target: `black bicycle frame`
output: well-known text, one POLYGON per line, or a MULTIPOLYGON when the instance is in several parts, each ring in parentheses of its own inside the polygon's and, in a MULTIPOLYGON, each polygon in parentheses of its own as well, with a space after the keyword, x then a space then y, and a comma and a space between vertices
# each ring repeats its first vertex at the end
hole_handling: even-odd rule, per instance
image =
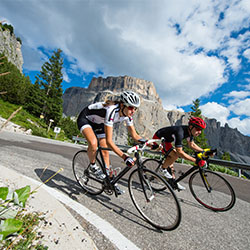
POLYGON ((203 169, 201 169, 201 168, 197 166, 193 166, 193 167, 184 173, 179 177, 175 180, 174 179, 174 183, 177 183, 186 177, 193 172, 198 169, 202 180, 204 185, 209 193, 210 191, 211 193, 211 188, 210 188, 208 183, 206 183, 206 181, 203 175, 203 169))
MULTIPOLYGON (((111 187, 112 186, 120 180, 132 167, 127 166, 116 176, 112 179, 110 179, 110 177, 107 173, 105 166, 104 156, 103 158, 102 150, 110 150, 99 146, 97 150, 96 157, 97 158, 99 152, 101 158, 102 164, 101 168, 102 166, 103 173, 107 174, 105 179, 107 183, 107 186, 111 187)), ((142 164, 141 166, 141 161, 139 153, 140 152, 136 152, 135 154, 136 160, 136 164, 139 169, 139 177, 143 190, 143 192, 147 201, 149 201, 149 199, 147 194, 143 183, 145 182, 145 181, 141 172, 143 168, 142 164)))
POLYGON ((175 180, 174 182, 178 183, 180 181, 196 170, 201 168, 197 167, 199 166, 193 166, 193 167, 184 173, 176 179, 175 180))
POLYGON ((101 168, 102 166, 103 173, 104 173, 109 177, 105 179, 109 181, 107 182, 112 185, 113 185, 119 181, 131 168, 132 167, 127 166, 116 176, 111 180, 107 173, 105 166, 106 165, 101 150, 108 150, 110 149, 99 147, 98 147, 96 155, 97 158, 98 152, 99 152, 101 158, 102 164, 101 168))

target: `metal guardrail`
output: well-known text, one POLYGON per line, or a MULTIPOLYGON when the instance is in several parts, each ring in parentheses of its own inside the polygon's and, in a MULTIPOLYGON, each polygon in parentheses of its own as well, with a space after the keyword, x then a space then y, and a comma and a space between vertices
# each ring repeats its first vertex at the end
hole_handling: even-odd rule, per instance
MULTIPOLYGON (((209 159, 209 163, 210 163, 226 167, 231 168, 236 168, 240 170, 246 170, 250 171, 250 164, 241 163, 239 162, 227 161, 218 159, 211 158, 209 159)), ((87 143, 86 139, 80 137, 74 136, 73 135, 72 140, 74 140, 76 144, 78 140, 79 141, 87 143)), ((129 146, 116 144, 121 150, 125 152, 130 148, 129 146)), ((161 152, 157 152, 149 150, 145 150, 144 152, 147 152, 152 154, 159 155, 161 154, 161 152)), ((109 148, 108 150, 110 150, 109 148)), ((240 173, 239 174, 240 176, 240 173)))

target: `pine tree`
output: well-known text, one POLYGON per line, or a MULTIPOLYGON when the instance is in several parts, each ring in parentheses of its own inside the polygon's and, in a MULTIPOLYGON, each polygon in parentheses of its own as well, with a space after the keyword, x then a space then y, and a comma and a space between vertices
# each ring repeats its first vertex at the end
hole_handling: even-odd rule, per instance
POLYGON ((199 99, 195 99, 197 100, 193 101, 193 107, 191 107, 192 110, 191 115, 196 117, 200 117, 201 119, 201 110, 199 108, 200 104, 200 100, 199 99))
MULTIPOLYGON (((199 117, 203 119, 202 114, 202 113, 199 107, 200 105, 200 101, 199 99, 195 99, 197 100, 193 101, 193 107, 191 107, 192 110, 191 115, 195 117, 199 117)), ((206 148, 208 147, 207 140, 205 136, 204 130, 202 130, 201 134, 197 137, 195 139, 195 143, 202 148, 206 148)))
POLYGON ((37 117, 39 117, 41 113, 45 98, 44 90, 42 90, 37 82, 34 83, 36 84, 31 84, 33 85, 29 88, 26 100, 27 100, 25 105, 24 106, 25 109, 30 113, 37 117))
POLYGON ((7 56, 6 58, 3 54, 1 55, 0 56, 1 60, 0 69, 0 92, 8 92, 0 97, 4 100, 15 104, 22 105, 26 103, 26 99, 28 90, 31 85, 31 83, 28 77, 26 77, 19 71, 15 65, 9 62, 8 61, 7 56))
POLYGON ((63 60, 61 57, 61 52, 63 52, 59 49, 54 52, 52 56, 49 60, 49 62, 45 62, 43 65, 39 75, 36 78, 36 84, 38 84, 43 91, 43 95, 44 99, 41 112, 41 115, 43 115, 46 123, 48 124, 50 119, 54 119, 54 126, 58 123, 62 115, 62 104, 63 102, 62 97, 63 93, 61 83, 62 85, 63 77, 62 70, 63 64, 63 60))

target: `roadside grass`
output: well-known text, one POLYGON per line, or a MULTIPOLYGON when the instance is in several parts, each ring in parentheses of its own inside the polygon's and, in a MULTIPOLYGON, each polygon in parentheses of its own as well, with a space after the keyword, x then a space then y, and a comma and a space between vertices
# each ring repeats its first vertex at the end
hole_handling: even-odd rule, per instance
POLYGON ((40 214, 36 212, 32 213, 25 213, 25 211, 21 211, 17 214, 16 219, 21 221, 23 222, 22 231, 21 229, 18 233, 20 234, 11 236, 0 242, 1 249, 6 249, 6 250, 10 249, 15 250, 28 249, 43 250, 47 250, 48 248, 46 245, 42 244, 42 240, 44 236, 39 232, 38 233, 39 225, 44 222, 44 217, 40 214))
MULTIPOLYGON (((31 129, 32 131, 32 135, 38 136, 46 138, 54 139, 62 141, 70 141, 65 135, 63 130, 59 133, 57 137, 56 136, 56 132, 55 134, 52 128, 48 132, 48 127, 43 120, 33 116, 23 109, 22 109, 11 119, 11 123, 12 122, 26 129, 26 130, 31 129)), ((20 106, 6 102, 1 99, 0 100, 0 116, 4 118, 4 119, 8 119, 12 113, 20 107, 20 106)))
POLYGON ((34 211, 30 212, 29 208, 26 208, 26 203, 31 194, 36 191, 31 191, 29 184, 25 187, 13 190, 7 187, 0 187, 0 249, 6 250, 11 249, 19 250, 28 249, 35 249, 44 250, 49 248, 42 244, 42 240, 43 236, 41 232, 38 231, 41 225, 45 220, 41 213, 35 212, 34 211))

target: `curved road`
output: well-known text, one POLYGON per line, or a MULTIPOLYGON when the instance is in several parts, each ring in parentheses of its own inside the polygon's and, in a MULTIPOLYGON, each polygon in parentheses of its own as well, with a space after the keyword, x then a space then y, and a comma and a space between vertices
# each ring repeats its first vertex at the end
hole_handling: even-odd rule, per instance
MULTIPOLYGON (((61 168, 65 170, 60 173, 47 184, 77 201, 111 224, 140 249, 179 249, 183 250, 202 249, 249 249, 250 243, 250 197, 249 193, 250 181, 242 180, 235 177, 227 177, 234 188, 236 192, 237 198, 234 208, 227 212, 223 213, 214 213, 202 207, 195 201, 190 192, 186 183, 182 184, 188 188, 185 191, 177 193, 182 209, 182 220, 180 225, 176 230, 169 232, 158 231, 142 220, 132 203, 129 196, 126 184, 126 179, 122 179, 120 184, 126 193, 118 198, 114 196, 109 196, 104 193, 95 197, 91 197, 84 194, 75 181, 73 175, 71 167, 71 163, 73 156, 81 147, 70 143, 64 143, 37 137, 5 132, 0 132, 0 158, 1 164, 39 181, 45 180, 61 168)), ((92 226, 82 219, 75 212, 71 211, 75 217, 77 217, 88 232, 96 242, 99 249, 117 249, 92 226)), ((112 166, 121 166, 121 160, 112 155, 112 166)), ((176 165, 177 170, 185 167, 184 166, 176 165)))

